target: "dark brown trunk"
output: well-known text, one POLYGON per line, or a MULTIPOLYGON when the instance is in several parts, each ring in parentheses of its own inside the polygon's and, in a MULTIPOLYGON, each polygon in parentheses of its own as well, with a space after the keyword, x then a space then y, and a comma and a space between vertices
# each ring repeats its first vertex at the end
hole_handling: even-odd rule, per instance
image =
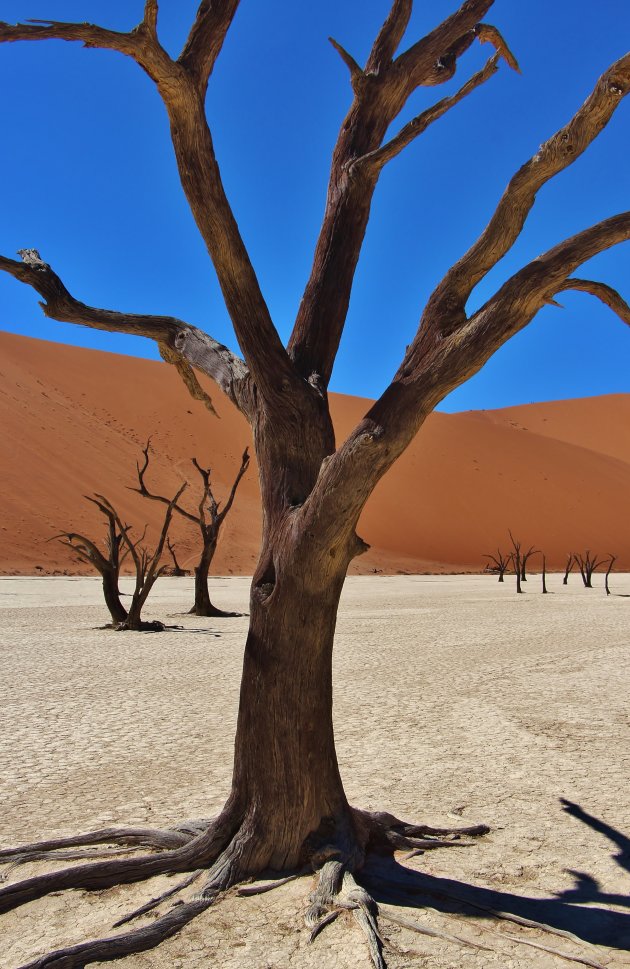
POLYGON ((120 594, 118 588, 118 575, 117 571, 106 571, 102 573, 102 584, 105 601, 113 622, 116 624, 124 622, 127 618, 128 614, 120 599, 120 594))
POLYGON ((542 593, 545 594, 548 592, 546 584, 546 559, 543 555, 542 564, 542 593))
POLYGON ((268 867, 279 870, 295 867, 323 847, 332 845, 353 862, 361 851, 340 777, 335 750, 332 716, 332 651, 338 604, 346 570, 345 566, 328 575, 323 583, 307 565, 289 561, 275 573, 270 569, 255 579, 252 587, 250 627, 245 650, 235 750, 233 786, 230 800, 242 821, 242 832, 256 834, 243 847, 245 869, 253 872, 268 867))
POLYGON ((191 614, 208 617, 226 615, 212 604, 210 597, 208 584, 209 570, 216 548, 216 541, 204 543, 202 555, 199 563, 195 568, 195 587, 194 606, 189 610, 191 614))

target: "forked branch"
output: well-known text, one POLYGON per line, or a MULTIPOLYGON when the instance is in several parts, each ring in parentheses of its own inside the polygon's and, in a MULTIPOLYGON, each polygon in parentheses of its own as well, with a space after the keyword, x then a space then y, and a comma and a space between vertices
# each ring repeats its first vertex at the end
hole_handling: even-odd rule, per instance
POLYGON ((449 332, 465 322, 465 304, 475 286, 499 261, 511 248, 520 234, 540 188, 553 177, 573 163, 601 132, 630 88, 630 53, 615 62, 600 78, 591 94, 569 122, 540 147, 534 156, 522 166, 509 183, 489 223, 479 238, 468 251, 449 271, 434 292, 428 304, 425 317, 440 321, 441 333, 449 332))

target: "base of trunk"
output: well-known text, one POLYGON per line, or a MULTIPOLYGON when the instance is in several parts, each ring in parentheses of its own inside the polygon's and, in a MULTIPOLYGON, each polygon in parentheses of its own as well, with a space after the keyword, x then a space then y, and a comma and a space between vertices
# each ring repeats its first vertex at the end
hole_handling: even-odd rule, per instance
POLYGON ((211 603, 204 605, 195 605, 189 610, 188 614, 203 617, 217 618, 240 617, 244 615, 243 613, 220 610, 211 603))
MULTIPOLYGON (((266 844, 267 833, 274 828, 252 812, 240 816, 229 804, 215 821, 188 822, 168 831, 128 828, 112 829, 0 851, 0 863, 14 867, 31 861, 92 858, 92 862, 31 878, 0 889, 0 912, 7 912, 27 902, 66 889, 100 890, 164 874, 183 873, 186 877, 162 894, 116 922, 116 928, 140 918, 190 887, 205 875, 204 883, 194 896, 179 902, 144 926, 51 952, 22 969, 73 969, 154 948, 212 905, 221 893, 261 873, 260 860, 274 854, 274 844, 266 844), (128 854, 134 848, 151 848, 156 852, 133 857, 128 854)), ((347 816, 334 825, 326 818, 318 830, 305 838, 298 867, 270 886, 242 888, 243 895, 269 889, 310 872, 319 874, 305 917, 313 938, 342 911, 351 909, 364 930, 373 966, 385 969, 376 922, 376 905, 354 879, 369 851, 419 853, 432 848, 462 845, 461 835, 475 836, 488 832, 485 826, 456 829, 440 829, 408 824, 388 814, 376 814, 349 808, 347 816)))

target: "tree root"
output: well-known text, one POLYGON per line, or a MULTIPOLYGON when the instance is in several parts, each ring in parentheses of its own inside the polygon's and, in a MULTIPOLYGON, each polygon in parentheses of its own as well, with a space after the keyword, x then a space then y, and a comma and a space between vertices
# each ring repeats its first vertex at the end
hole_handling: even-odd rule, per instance
POLYGON ((155 908, 165 900, 180 892, 193 883, 203 874, 204 869, 198 869, 178 884, 136 909, 113 924, 113 929, 128 923, 155 908))
POLYGON ((480 950, 489 951, 488 947, 476 943, 459 936, 444 932, 439 931, 423 925, 415 920, 414 920, 388 912, 381 913, 381 918, 385 920, 409 929, 418 933, 446 941, 480 950))
POLYGON ((378 931, 377 922, 378 909, 374 900, 365 889, 358 885, 350 871, 340 861, 330 860, 325 863, 320 871, 317 886, 309 897, 310 904, 305 915, 305 922, 311 930, 310 941, 312 942, 325 926, 335 920, 342 911, 350 911, 365 935, 371 960, 375 969, 386 969, 382 954, 383 942, 378 931))
POLYGON ((189 902, 175 906, 165 915, 145 926, 131 931, 56 950, 21 967, 21 969, 81 969, 89 963, 113 960, 135 953, 153 948, 174 934, 213 904, 214 898, 198 898, 189 902))
MULTIPOLYGON (((0 889, 0 913, 9 911, 27 902, 64 889, 75 888, 90 890, 104 889, 119 884, 145 880, 156 875, 185 872, 212 864, 229 841, 234 832, 234 826, 226 819, 221 817, 209 824, 200 832, 199 827, 203 822, 186 822, 173 832, 157 832, 157 841, 174 839, 177 845, 152 855, 130 857, 67 868, 26 879, 0 889)), ((124 828, 117 834, 115 828, 113 839, 130 837, 124 828)), ((57 843, 72 843, 72 839, 60 839, 57 843)), ((84 840, 91 836, 80 836, 78 840, 84 840)), ((10 850, 4 857, 11 856, 10 850)), ((140 832, 143 838, 147 832, 140 832)))
MULTIPOLYGON (((185 878, 117 921, 114 930, 151 912, 185 890, 206 873, 208 878, 199 894, 174 902, 169 909, 147 923, 131 930, 50 952, 21 969, 82 969, 89 963, 113 960, 157 946, 211 906, 221 894, 253 874, 246 870, 247 841, 256 835, 250 821, 226 807, 218 819, 186 821, 172 829, 112 828, 67 838, 49 840, 0 851, 0 861, 13 867, 28 861, 108 857, 107 861, 81 865, 30 878, 0 889, 0 912, 65 888, 102 889, 163 874, 187 873, 185 878), (121 858, 115 856, 147 847, 157 849, 155 854, 121 858)), ((489 830, 484 825, 451 829, 406 824, 391 815, 354 811, 337 844, 327 844, 310 854, 311 865, 318 867, 317 882, 310 895, 305 918, 312 943, 322 930, 343 915, 352 916, 363 932, 373 969, 385 969, 384 942, 378 930, 379 909, 372 895, 355 880, 355 870, 361 866, 365 850, 412 850, 416 853, 428 849, 469 845, 461 836, 473 837, 489 830), (348 832, 355 824, 356 844, 349 851, 348 832)), ((465 898, 426 886, 419 888, 375 875, 374 887, 392 888, 402 896, 421 895, 447 897, 500 919, 582 943, 574 934, 536 921, 476 904, 465 898)), ((463 936, 427 926, 386 909, 380 918, 418 933, 479 950, 493 950, 463 936)), ((580 957, 519 936, 506 935, 484 926, 489 934, 545 951, 564 959, 596 969, 604 969, 599 963, 586 957, 580 957)), ((270 891, 303 876, 306 868, 274 880, 240 887, 237 895, 248 896, 270 891)), ((437 912, 454 923, 462 920, 437 912)))

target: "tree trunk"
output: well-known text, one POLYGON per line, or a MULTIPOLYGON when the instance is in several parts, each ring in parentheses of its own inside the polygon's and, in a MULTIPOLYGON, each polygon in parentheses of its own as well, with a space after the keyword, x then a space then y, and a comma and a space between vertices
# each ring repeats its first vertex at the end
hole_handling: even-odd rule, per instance
POLYGON ((195 590, 194 605, 190 610, 190 614, 207 617, 217 617, 234 615, 233 613, 225 612, 214 606, 210 598, 208 583, 209 570, 216 548, 216 540, 204 544, 202 555, 199 563, 195 568, 195 590))
POLYGON ((118 624, 126 621, 128 614, 119 597, 120 595, 118 588, 118 573, 113 571, 106 571, 102 573, 102 583, 104 596, 106 604, 111 616, 113 623, 118 624))
POLYGON ((250 626, 245 651, 236 738, 233 783, 230 804, 240 820, 241 861, 247 871, 255 872, 268 867, 280 871, 300 865, 324 847, 338 849, 340 859, 358 863, 363 850, 344 792, 336 758, 332 718, 332 652, 337 610, 347 565, 326 576, 314 575, 311 568, 288 563, 278 576, 271 569, 254 578, 250 608, 250 626))

